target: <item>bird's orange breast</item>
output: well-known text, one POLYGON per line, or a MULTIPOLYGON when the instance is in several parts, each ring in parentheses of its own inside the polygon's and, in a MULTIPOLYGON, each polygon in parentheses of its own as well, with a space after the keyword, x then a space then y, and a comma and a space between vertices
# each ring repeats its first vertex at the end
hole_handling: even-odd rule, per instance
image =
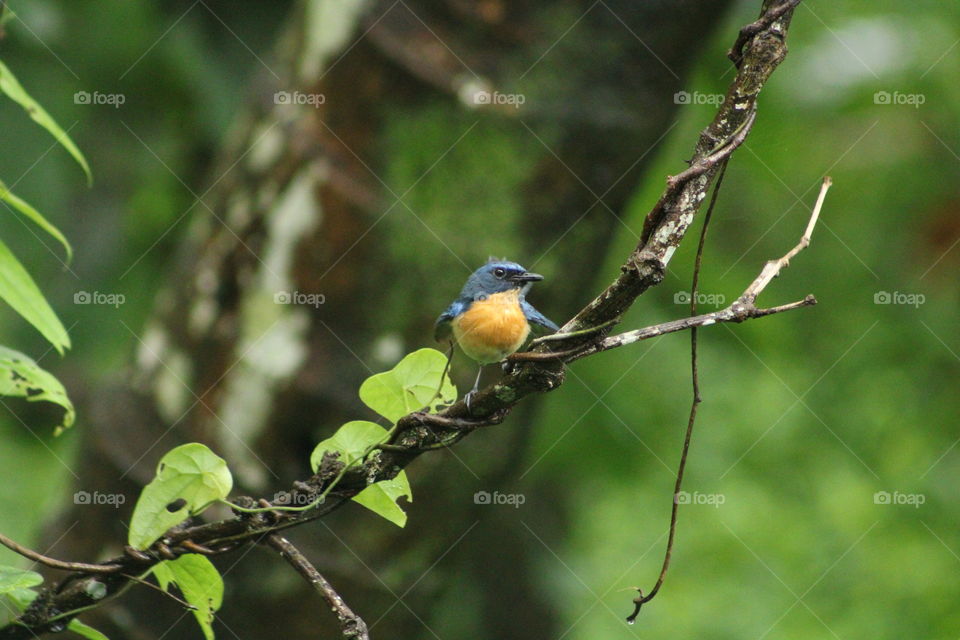
POLYGON ((515 289, 510 291, 490 295, 486 299, 474 301, 468 310, 453 320, 452 325, 454 335, 461 348, 468 356, 482 364, 498 362, 519 349, 529 335, 530 328, 519 302, 519 290, 515 289))

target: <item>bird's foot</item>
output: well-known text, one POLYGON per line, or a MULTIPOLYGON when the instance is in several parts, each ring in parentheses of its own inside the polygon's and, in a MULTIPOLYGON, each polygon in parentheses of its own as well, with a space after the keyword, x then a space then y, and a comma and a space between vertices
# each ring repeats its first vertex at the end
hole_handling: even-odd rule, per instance
POLYGON ((471 410, 471 402, 473 398, 477 393, 477 389, 473 389, 465 394, 464 401, 469 413, 471 410))

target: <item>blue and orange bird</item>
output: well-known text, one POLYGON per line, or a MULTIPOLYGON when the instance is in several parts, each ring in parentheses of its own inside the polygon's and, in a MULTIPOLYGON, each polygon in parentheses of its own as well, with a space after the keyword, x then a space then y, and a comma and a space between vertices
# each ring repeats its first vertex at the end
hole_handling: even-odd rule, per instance
POLYGON ((465 399, 469 408, 470 398, 476 393, 484 365, 502 361, 521 347, 529 336, 532 324, 555 332, 560 328, 524 299, 534 282, 542 280, 544 276, 529 272, 517 263, 492 259, 470 275, 459 295, 439 317, 436 322, 435 337, 438 341, 450 339, 451 333, 465 354, 480 364, 475 384, 465 399))

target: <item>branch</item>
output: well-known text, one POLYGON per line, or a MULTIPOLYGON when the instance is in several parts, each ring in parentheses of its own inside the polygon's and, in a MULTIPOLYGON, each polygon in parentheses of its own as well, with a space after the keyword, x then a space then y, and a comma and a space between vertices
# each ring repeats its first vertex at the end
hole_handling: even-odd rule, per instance
POLYGON ((365 622, 349 608, 343 599, 300 551, 289 540, 275 533, 266 537, 266 543, 279 552, 282 557, 289 562, 294 569, 304 577, 325 600, 337 616, 340 623, 343 638, 354 638, 358 640, 369 640, 370 636, 365 622))
MULTIPOLYGON (((790 252, 773 267, 769 264, 740 299, 725 310, 607 337, 638 296, 662 281, 669 262, 695 218, 720 166, 748 136, 756 119, 756 100, 763 86, 786 55, 785 38, 797 0, 764 0, 761 18, 742 29, 733 48, 740 53, 735 62, 738 70, 711 124, 701 133, 688 169, 668 180, 665 190, 646 218, 640 242, 626 259, 616 280, 560 329, 566 339, 540 342, 528 359, 514 358, 508 374, 473 397, 469 409, 462 400, 434 416, 416 411, 398 420, 392 439, 347 471, 335 457, 326 456, 317 474, 293 486, 289 493, 293 504, 306 504, 325 494, 325 500, 315 509, 303 512, 236 513, 231 519, 191 526, 185 524, 171 530, 148 550, 126 550, 126 554, 98 565, 84 565, 50 590, 43 591, 19 619, 0 629, 0 638, 31 640, 41 634, 56 631, 78 613, 100 604, 132 584, 124 575, 141 575, 159 562, 201 549, 217 555, 243 548, 266 536, 325 516, 374 482, 391 479, 424 452, 448 446, 484 426, 500 423, 523 397, 553 390, 564 382, 564 363, 660 334, 721 322, 740 321, 813 304, 812 295, 800 302, 761 310, 752 305, 756 297, 799 249, 790 252), (91 594, 103 591, 91 588, 94 579, 106 587, 106 596, 97 601, 91 594), (110 567, 110 572, 92 576, 90 566, 110 567)), ((240 507, 256 507, 271 503, 242 496, 233 499, 240 507)))
POLYGON ((91 564, 75 562, 67 562, 54 559, 39 553, 21 545, 0 533, 0 543, 24 557, 46 566, 57 569, 76 572, 91 573, 113 573, 119 571, 122 567, 121 565, 101 564, 91 564))
MULTIPOLYGON (((760 273, 736 300, 724 309, 709 313, 682 318, 603 338, 591 344, 561 352, 536 353, 524 352, 512 354, 507 360, 515 362, 542 361, 550 358, 568 363, 590 355, 667 334, 725 322, 742 322, 749 319, 762 317, 817 304, 814 295, 809 295, 801 300, 769 308, 758 308, 755 304, 756 299, 800 251, 809 246, 812 233, 817 221, 827 192, 832 183, 830 176, 824 178, 818 198, 800 242, 781 258, 767 262, 760 273)), ((551 338, 562 340, 566 336, 555 333, 551 338)))

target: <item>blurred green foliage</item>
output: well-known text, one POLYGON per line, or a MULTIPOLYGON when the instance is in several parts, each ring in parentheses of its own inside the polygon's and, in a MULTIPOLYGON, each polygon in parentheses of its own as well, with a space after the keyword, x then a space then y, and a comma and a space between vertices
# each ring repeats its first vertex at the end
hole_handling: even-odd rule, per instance
MULTIPOLYGON (((760 302, 773 305, 816 293, 819 306, 737 325, 701 330, 702 404, 684 489, 692 496, 722 496, 722 504, 688 504, 681 507, 678 540, 666 585, 631 628, 624 624, 635 584, 649 590, 659 569, 669 516, 672 484, 690 398, 688 336, 672 335, 577 362, 560 392, 550 394, 536 425, 509 423, 505 428, 533 428, 535 441, 512 490, 523 492, 546 483, 561 484, 572 520, 562 547, 546 548, 536 535, 543 524, 517 510, 504 534, 525 538, 571 638, 690 637, 709 639, 780 637, 956 638, 960 633, 960 582, 957 424, 958 320, 960 112, 960 4, 806 0, 798 10, 790 34, 790 55, 763 93, 756 128, 730 165, 705 252, 701 291, 731 301, 767 261, 797 243, 823 174, 835 178, 811 246, 767 290, 760 302), (878 95, 923 95, 923 105, 888 104, 878 95), (883 504, 885 494, 891 502, 920 495, 924 504, 883 504)), ((15 179, 23 157, 38 158, 16 191, 50 217, 74 243, 77 261, 65 272, 46 246, 10 217, 0 219, 0 237, 10 238, 73 335, 75 350, 66 361, 40 360, 64 381, 104 378, 127 363, 146 315, 194 198, 216 177, 200 172, 222 139, 250 74, 262 71, 255 57, 228 34, 214 47, 204 40, 203 10, 187 11, 177 26, 153 4, 124 2, 74 3, 10 2, 23 20, 10 22, 0 54, 85 151, 99 179, 94 192, 81 190, 72 161, 25 127, 5 127, 0 175, 15 179), (78 290, 122 293, 127 303, 115 310, 71 304, 78 290), (68 96, 81 90, 125 93, 123 108, 74 104, 68 96)), ((0 423, 0 464, 6 478, 46 477, 47 484, 0 482, 0 531, 25 541, 68 495, 78 430, 55 442, 4 413, 0 423)), ((471 167, 500 176, 528 163, 529 134, 504 135, 481 124, 473 132, 489 151, 466 157, 455 150, 406 199, 418 213, 459 204, 450 223, 474 236, 497 232, 472 206, 512 207, 511 184, 488 184, 481 200, 459 190, 458 178, 471 167)), ((663 146, 595 280, 605 286, 631 248, 667 174, 680 171, 713 107, 689 103, 663 146)), ((429 110, 386 124, 402 157, 391 165, 387 183, 401 195, 473 120, 458 121, 440 104, 444 125, 429 110)), ((688 291, 695 243, 687 242, 676 255, 665 282, 643 297, 622 325, 633 328, 685 314, 675 295, 688 291)), ((717 33, 687 91, 722 94, 731 74, 724 54, 739 26, 755 18, 756 2, 743 2, 717 33)), ((250 14, 236 28, 253 51, 266 50, 282 10, 250 14)), ((434 276, 411 245, 410 265, 386 296, 417 289, 434 276)), ((42 355, 44 344, 9 313, 2 313, 0 331, 42 355)), ((452 629, 475 586, 463 583, 435 615, 452 629)), ((0 105, 0 123, 22 117, 13 105, 0 105)), ((436 216, 433 227, 448 244, 456 238, 436 216)))
MULTIPOLYGON (((700 332, 702 403, 686 477, 685 492, 720 496, 724 503, 681 506, 677 545, 665 587, 625 635, 622 618, 630 611, 628 586, 652 587, 662 560, 673 484, 690 398, 688 336, 669 336, 576 363, 563 390, 551 397, 536 437, 533 476, 566 472, 575 521, 568 546, 542 558, 559 600, 568 604, 569 637, 825 638, 832 637, 956 637, 960 630, 957 572, 960 567, 956 379, 960 367, 957 314, 958 237, 960 136, 957 128, 960 10, 957 4, 922 2, 923 11, 905 3, 803 2, 790 31, 790 54, 763 93, 757 127, 731 163, 705 250, 701 292, 732 301, 757 274, 765 260, 781 256, 799 240, 823 174, 835 178, 811 246, 761 295, 761 304, 781 304, 814 292, 819 306, 744 324, 712 327, 700 332), (923 95, 923 105, 885 104, 877 92, 923 95)), ((710 118, 712 107, 689 105, 637 197, 628 222, 636 232, 662 188, 660 177, 680 171, 697 132, 710 118)), ((624 326, 641 326, 685 314, 676 292, 689 292, 695 242, 687 242, 674 258, 669 276, 631 311, 624 326)), ((754 9, 746 5, 713 42, 688 92, 723 93, 730 73, 722 54, 734 30, 754 9)), ((636 240, 623 232, 596 286, 604 285, 636 240)))

